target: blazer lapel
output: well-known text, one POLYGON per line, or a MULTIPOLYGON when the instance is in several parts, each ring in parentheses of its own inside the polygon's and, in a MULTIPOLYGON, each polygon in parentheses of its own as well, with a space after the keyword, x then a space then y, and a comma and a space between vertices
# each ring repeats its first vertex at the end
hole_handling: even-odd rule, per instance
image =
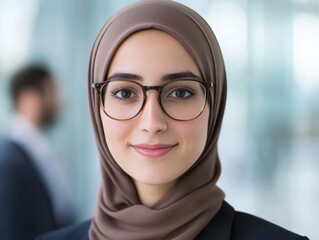
POLYGON ((231 236, 231 229, 234 216, 235 212, 234 208, 227 203, 228 202, 224 201, 221 208, 216 215, 203 230, 195 239, 196 240, 229 240, 231 236))

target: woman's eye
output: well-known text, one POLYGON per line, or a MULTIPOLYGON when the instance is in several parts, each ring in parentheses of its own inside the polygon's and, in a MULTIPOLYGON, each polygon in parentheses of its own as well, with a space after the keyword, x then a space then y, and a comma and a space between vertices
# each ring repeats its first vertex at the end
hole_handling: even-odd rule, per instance
POLYGON ((120 90, 115 91, 112 95, 117 98, 120 99, 129 99, 133 98, 137 96, 138 95, 131 90, 127 89, 122 89, 120 90))
POLYGON ((179 98, 187 98, 192 97, 195 93, 193 91, 183 88, 178 88, 174 90, 169 94, 170 97, 179 98))

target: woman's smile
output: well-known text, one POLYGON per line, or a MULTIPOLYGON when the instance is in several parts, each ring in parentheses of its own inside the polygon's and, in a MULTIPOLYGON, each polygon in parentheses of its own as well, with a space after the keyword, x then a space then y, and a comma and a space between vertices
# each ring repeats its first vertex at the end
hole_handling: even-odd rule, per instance
POLYGON ((157 158, 161 157, 165 155, 175 148, 178 144, 135 144, 137 145, 132 145, 135 151, 145 157, 150 158, 157 158))

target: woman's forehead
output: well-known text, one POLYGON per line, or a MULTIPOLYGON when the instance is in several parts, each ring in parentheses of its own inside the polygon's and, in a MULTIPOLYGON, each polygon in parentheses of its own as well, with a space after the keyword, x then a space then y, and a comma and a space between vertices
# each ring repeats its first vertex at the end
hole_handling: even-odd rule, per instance
POLYGON ((155 50, 158 48, 164 49, 167 48, 171 48, 171 50, 184 48, 180 42, 174 37, 168 33, 160 30, 154 29, 144 29, 146 30, 141 30, 134 33, 133 33, 124 40, 119 46, 115 52, 115 56, 120 51, 126 51, 126 55, 127 54, 129 50, 131 52, 135 50, 139 47, 141 49, 137 49, 139 50, 143 49, 144 50, 138 53, 143 53, 143 52, 155 50), (125 50, 122 49, 125 48, 125 50))
POLYGON ((197 65, 188 52, 174 37, 167 33, 157 30, 147 30, 143 31, 140 31, 132 35, 121 44, 115 53, 110 64, 108 75, 109 76, 119 72, 131 73, 142 76, 142 78, 155 77, 160 78, 164 75, 176 72, 192 72, 196 75, 200 75, 197 65))

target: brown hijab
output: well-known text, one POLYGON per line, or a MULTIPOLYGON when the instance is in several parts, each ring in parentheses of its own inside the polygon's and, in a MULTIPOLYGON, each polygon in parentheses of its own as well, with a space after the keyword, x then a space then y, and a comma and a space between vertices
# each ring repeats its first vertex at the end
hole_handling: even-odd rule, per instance
POLYGON ((130 239, 183 239, 194 239, 218 212, 224 199, 224 193, 216 186, 221 170, 217 149, 217 144, 222 122, 226 99, 226 79, 222 55, 217 41, 214 34, 208 24, 194 11, 182 5, 172 1, 160 0, 149 0, 136 3, 119 12, 107 21, 96 38, 91 54, 89 69, 89 101, 92 120, 101 160, 103 181, 100 192, 97 208, 90 227, 89 235, 90 239, 98 240, 111 239, 115 240, 130 239), (100 116, 100 106, 97 92, 91 88, 91 83, 105 80, 113 56, 120 45, 126 38, 135 32, 151 28, 161 30, 170 34, 178 40, 192 56, 199 68, 202 78, 206 81, 213 81, 214 86, 211 92, 209 130, 206 146, 201 156, 191 168, 179 179, 177 183, 160 201, 150 208, 142 205, 138 198, 134 184, 130 178, 116 163, 109 151, 105 141, 103 128, 100 116))

